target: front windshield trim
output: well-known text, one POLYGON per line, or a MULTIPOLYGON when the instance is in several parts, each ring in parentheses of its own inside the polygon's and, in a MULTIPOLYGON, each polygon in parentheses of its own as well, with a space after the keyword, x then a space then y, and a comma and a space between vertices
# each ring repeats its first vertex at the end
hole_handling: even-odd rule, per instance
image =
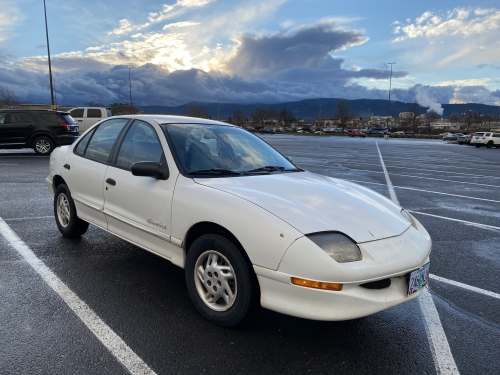
MULTIPOLYGON (((170 135, 166 128, 172 125, 187 125, 194 125, 212 127, 224 127, 236 129, 240 129, 243 131, 247 131, 240 127, 229 124, 207 123, 190 122, 188 123, 170 122, 172 123, 163 123, 159 124, 162 129, 170 149, 170 151, 179 171, 184 177, 192 179, 197 178, 235 178, 257 176, 267 175, 276 173, 244 173, 245 171, 239 174, 193 174, 188 171, 180 160, 170 135)), ((249 132, 252 136, 256 137, 282 157, 287 162, 294 166, 294 169, 286 169, 281 172, 303 172, 304 170, 290 161, 280 152, 278 150, 263 139, 249 132)))

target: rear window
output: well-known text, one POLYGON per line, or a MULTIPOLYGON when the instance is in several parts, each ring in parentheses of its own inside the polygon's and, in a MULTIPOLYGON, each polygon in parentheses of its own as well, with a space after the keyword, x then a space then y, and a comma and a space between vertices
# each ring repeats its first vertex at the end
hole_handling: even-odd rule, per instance
POLYGON ((69 114, 59 114, 60 118, 62 118, 65 123, 69 124, 76 125, 76 123, 72 116, 69 114))
POLYGON ((101 118, 101 113, 102 113, 100 109, 87 109, 87 118, 101 118))
POLYGON ((71 116, 74 118, 82 118, 84 115, 84 110, 82 107, 81 109, 77 109, 70 111, 71 116))

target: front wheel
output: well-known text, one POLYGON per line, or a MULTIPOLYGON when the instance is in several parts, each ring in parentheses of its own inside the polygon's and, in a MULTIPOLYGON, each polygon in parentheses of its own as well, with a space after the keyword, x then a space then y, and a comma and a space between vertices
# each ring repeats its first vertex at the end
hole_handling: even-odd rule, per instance
POLYGON ((90 224, 77 217, 76 208, 68 187, 64 184, 60 184, 57 188, 54 197, 54 213, 57 225, 59 230, 63 236, 73 238, 79 237, 87 231, 89 225, 90 224))
POLYGON ((475 144, 475 145, 476 148, 480 148, 482 146, 479 144, 475 144))
POLYGON ((493 141, 489 141, 486 146, 488 148, 492 148, 493 146, 493 141))
POLYGON ((232 327, 238 325, 245 319, 256 304, 258 293, 253 271, 238 248, 226 238, 217 234, 207 234, 198 238, 190 247, 187 254, 185 270, 186 283, 191 300, 201 315, 213 323, 225 327, 232 327))

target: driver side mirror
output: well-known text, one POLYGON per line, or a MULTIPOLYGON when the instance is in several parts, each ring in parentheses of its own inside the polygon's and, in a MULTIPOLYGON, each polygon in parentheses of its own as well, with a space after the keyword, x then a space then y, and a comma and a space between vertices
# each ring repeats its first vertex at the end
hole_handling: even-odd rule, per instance
POLYGON ((132 165, 132 175, 137 176, 151 177, 153 178, 165 180, 168 179, 169 175, 168 167, 159 164, 155 162, 137 162, 132 165))

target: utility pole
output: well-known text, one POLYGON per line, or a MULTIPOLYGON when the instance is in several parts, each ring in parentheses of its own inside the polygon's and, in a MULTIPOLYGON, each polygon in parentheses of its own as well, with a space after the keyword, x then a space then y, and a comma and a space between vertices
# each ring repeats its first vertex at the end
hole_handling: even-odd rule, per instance
POLYGON ((391 91, 392 75, 392 65, 396 64, 396 62, 392 62, 394 63, 386 63, 391 66, 390 77, 389 95, 388 100, 388 107, 387 122, 387 128, 390 133, 389 123, 390 109, 390 95, 391 91))
POLYGON ((218 121, 220 121, 220 102, 218 99, 218 121))
POLYGON ((132 112, 132 99, 131 82, 131 65, 127 65, 129 69, 129 82, 130 98, 130 109, 132 112))
POLYGON ((52 76, 51 64, 50 53, 49 39, 48 32, 47 18, 46 11, 46 5, 45 0, 44 1, 44 13, 45 17, 46 35, 47 45, 48 55, 49 75, 50 80, 51 98, 51 109, 55 109, 55 105, 54 94, 52 76))

